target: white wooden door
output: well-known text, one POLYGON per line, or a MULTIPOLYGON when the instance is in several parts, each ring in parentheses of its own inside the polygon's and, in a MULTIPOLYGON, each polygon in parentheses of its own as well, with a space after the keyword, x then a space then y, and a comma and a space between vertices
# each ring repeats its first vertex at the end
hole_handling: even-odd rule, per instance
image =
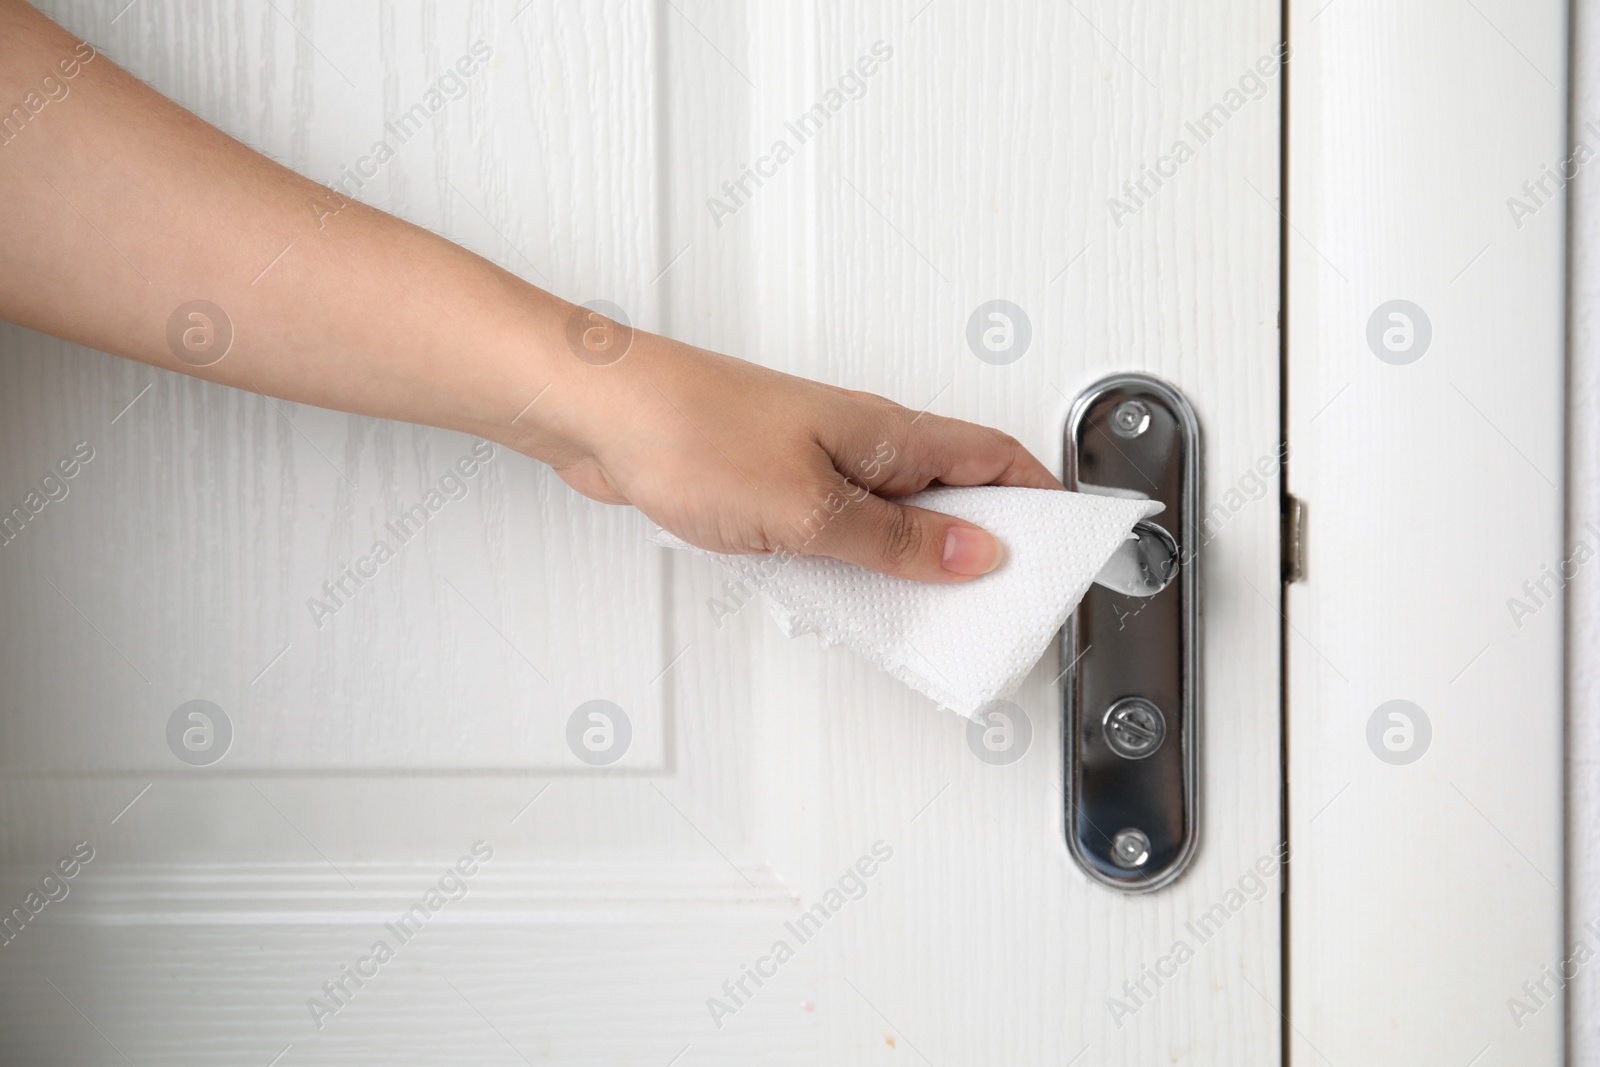
POLYGON ((1281 1060, 1280 813, 1280 9, 1268 0, 1183 4, 581 2, 49 0, 46 10, 162 91, 293 168, 426 225, 570 299, 614 301, 635 324, 770 365, 1004 428, 1055 464, 1070 399, 1115 369, 1154 372, 1186 391, 1200 417, 1213 536, 1204 551, 1203 789, 1199 857, 1170 889, 1129 897, 1089 882, 1064 843, 1059 662, 1047 655, 1017 698, 1030 720, 1008 763, 979 760, 962 722, 841 650, 786 639, 712 564, 645 546, 640 517, 581 499, 534 462, 448 434, 269 401, 0 327, 0 503, 10 508, 73 455, 76 472, 0 550, 5 907, 64 860, 47 902, 0 950, 4 1056, 16 1063, 589 1063, 1274 1064, 1281 1060), (1007 361, 979 357, 965 339, 975 309, 1006 299, 1027 317, 1007 361), (438 490, 426 528, 379 568, 361 562, 394 521, 438 490), (384 125, 421 104, 427 118, 401 135, 384 125))

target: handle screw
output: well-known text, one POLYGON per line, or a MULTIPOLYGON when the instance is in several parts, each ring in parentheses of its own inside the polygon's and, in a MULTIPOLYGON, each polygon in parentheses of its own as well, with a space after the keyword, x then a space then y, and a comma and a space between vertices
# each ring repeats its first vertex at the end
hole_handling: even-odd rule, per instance
POLYGON ((1126 869, 1136 868, 1145 864, 1149 857, 1150 839, 1141 831, 1134 828, 1127 828, 1117 832, 1112 841, 1111 856, 1114 863, 1126 869))
POLYGON ((1143 759, 1157 751, 1165 738, 1166 726, 1163 714, 1154 703, 1139 697, 1126 697, 1112 704, 1102 719, 1102 728, 1107 745, 1118 755, 1131 760, 1143 759))
POLYGON ((1111 421, 1112 428, 1120 437, 1133 438, 1141 435, 1148 429, 1151 419, 1150 410, 1146 404, 1136 399, 1124 400, 1113 410, 1111 421))

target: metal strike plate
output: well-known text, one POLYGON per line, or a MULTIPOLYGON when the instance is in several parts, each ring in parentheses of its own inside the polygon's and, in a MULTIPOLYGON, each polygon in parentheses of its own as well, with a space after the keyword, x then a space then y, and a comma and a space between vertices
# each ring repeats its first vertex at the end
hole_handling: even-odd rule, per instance
POLYGON ((1166 506, 1149 520, 1176 546, 1177 571, 1148 596, 1114 582, 1092 585, 1063 630, 1065 767, 1067 840, 1074 859, 1098 882, 1133 893, 1157 889, 1176 880, 1195 853, 1198 826, 1199 610, 1198 598, 1199 432, 1194 410, 1175 388, 1146 374, 1122 374, 1097 382, 1075 401, 1065 431, 1065 485, 1079 492, 1146 497, 1166 506))

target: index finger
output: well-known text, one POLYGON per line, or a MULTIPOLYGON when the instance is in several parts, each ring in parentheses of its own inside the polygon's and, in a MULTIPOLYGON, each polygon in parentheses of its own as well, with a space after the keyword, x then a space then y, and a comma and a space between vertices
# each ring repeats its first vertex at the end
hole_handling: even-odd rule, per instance
POLYGON ((947 417, 925 414, 913 421, 906 438, 907 468, 915 468, 922 478, 922 484, 897 486, 893 476, 879 490, 890 495, 920 489, 930 479, 951 486, 975 486, 990 485, 1062 490, 1062 482, 1015 438, 996 429, 947 417))

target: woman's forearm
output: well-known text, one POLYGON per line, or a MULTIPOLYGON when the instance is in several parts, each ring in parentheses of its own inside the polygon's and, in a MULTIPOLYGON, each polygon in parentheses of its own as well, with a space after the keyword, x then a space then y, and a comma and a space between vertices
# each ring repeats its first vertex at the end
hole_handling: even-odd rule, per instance
POLYGON ((293 401, 459 430, 498 441, 550 464, 573 488, 602 501, 632 504, 681 537, 703 548, 733 552, 795 551, 826 555, 922 581, 958 582, 989 571, 1004 557, 993 537, 970 523, 891 501, 930 484, 1061 487, 1037 460, 1003 433, 788 375, 639 331, 627 334, 438 236, 333 192, 267 159, 167 100, 19 0, 0 0, 0 99, 23 103, 0 128, 0 317, 121 356, 293 401), (809 528, 820 507, 831 517, 820 532, 809 528))
POLYGON ((0 3, 0 101, 45 100, 38 113, 5 124, 0 162, 0 317, 107 352, 291 400, 462 430, 540 453, 554 442, 531 439, 539 423, 515 418, 527 402, 562 374, 580 378, 587 365, 561 356, 568 305, 435 234, 341 196, 265 158, 166 99, 23 4, 0 3), (220 307, 224 320, 189 306, 198 300, 220 307))

